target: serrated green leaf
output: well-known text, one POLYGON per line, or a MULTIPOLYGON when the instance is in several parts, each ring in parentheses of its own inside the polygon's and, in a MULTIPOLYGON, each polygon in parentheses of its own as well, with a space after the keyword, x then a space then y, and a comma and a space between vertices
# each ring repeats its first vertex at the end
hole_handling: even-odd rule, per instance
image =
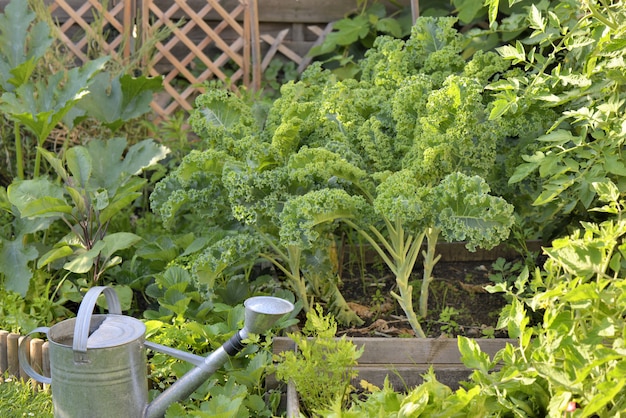
POLYGON ((370 23, 368 17, 364 15, 361 15, 354 18, 340 20, 334 23, 333 28, 335 31, 330 33, 328 36, 332 40, 330 42, 343 46, 354 44, 369 34, 370 30, 370 23))
POLYGON ((485 0, 484 3, 485 6, 488 6, 488 10, 489 24, 490 28, 497 26, 497 17, 499 6, 499 0, 485 0))
POLYGON ((598 383, 596 393, 583 409, 581 416, 586 417, 594 416, 594 414, 606 406, 608 403, 613 402, 623 389, 626 384, 626 379, 622 378, 619 379, 603 381, 598 383))
POLYGON ((500 117, 509 111, 512 107, 514 102, 504 99, 498 99, 493 102, 493 107, 491 111, 489 116, 489 120, 494 120, 500 117))
POLYGON ((524 62, 526 59, 526 55, 523 48, 519 42, 518 43, 519 47, 515 47, 511 45, 506 45, 496 48, 496 50, 503 58, 512 60, 515 63, 520 62, 524 62))
POLYGON ((534 29, 541 30, 539 31, 544 32, 546 28, 546 22, 541 13, 535 4, 531 4, 530 9, 529 17, 528 18, 530 23, 530 27, 534 29))
POLYGON ((481 351, 480 347, 475 340, 462 336, 458 336, 458 347, 461 354, 461 360, 466 367, 479 370, 486 375, 491 367, 491 362, 487 354, 481 351))
POLYGON ((570 131, 566 130, 559 129, 537 138, 537 141, 544 142, 550 142, 550 145, 562 145, 566 144, 571 141, 574 141, 576 137, 574 137, 570 131))
POLYGON ((517 166, 513 174, 509 179, 508 183, 513 184, 521 181, 527 177, 537 169, 539 165, 536 163, 524 163, 517 166))
POLYGON ((592 186, 594 190, 598 195, 599 199, 604 202, 617 202, 620 196, 620 192, 617 186, 611 181, 607 179, 607 180, 600 182, 593 182, 592 186))

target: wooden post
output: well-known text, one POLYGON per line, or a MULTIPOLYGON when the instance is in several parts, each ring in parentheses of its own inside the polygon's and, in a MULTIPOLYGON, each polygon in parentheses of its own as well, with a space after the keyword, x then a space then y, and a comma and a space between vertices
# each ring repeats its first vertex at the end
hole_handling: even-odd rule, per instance
POLYGON ((254 92, 259 91, 261 87, 262 68, 261 67, 260 35, 257 0, 249 0, 250 16, 250 30, 251 58, 252 80, 252 88, 254 92))
POLYGON ((4 330, 0 330, 0 379, 8 369, 7 352, 7 339, 9 332, 4 330))
POLYGON ((419 0, 411 0, 412 21, 413 23, 414 24, 415 24, 417 19, 418 19, 420 14, 419 9, 419 0))
MULTIPOLYGON (((31 360, 30 362, 32 367, 36 372, 41 374, 43 371, 42 348, 44 343, 44 339, 35 338, 30 341, 30 356, 31 360)), ((42 387, 42 383, 35 380, 36 379, 31 379, 33 383, 38 387, 42 387)))
MULTIPOLYGON (((48 341, 47 341, 43 343, 42 348, 42 375, 46 377, 51 377, 50 368, 49 344, 49 342, 48 341)), ((49 385, 45 384, 44 388, 49 385)))
POLYGON ((123 56, 125 60, 128 60, 135 47, 135 44, 133 36, 134 30, 134 17, 136 14, 136 7, 135 0, 125 0, 123 16, 123 39, 124 45, 123 56))
POLYGON ((19 340, 21 336, 19 334, 11 333, 7 336, 7 369, 9 374, 16 377, 19 377, 19 367, 18 350, 19 340))
MULTIPOLYGON (((26 358, 26 361, 31 362, 32 354, 30 351, 30 347, 31 337, 27 336, 20 336, 18 340, 18 352, 20 348, 20 345, 24 342, 26 358)), ((29 378, 28 374, 24 370, 19 363, 19 359, 18 357, 19 377, 22 380, 28 380, 29 378)))

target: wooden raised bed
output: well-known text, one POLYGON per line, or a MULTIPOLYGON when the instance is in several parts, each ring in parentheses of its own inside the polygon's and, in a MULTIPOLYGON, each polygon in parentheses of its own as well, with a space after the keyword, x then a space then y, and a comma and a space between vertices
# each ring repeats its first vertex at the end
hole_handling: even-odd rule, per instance
MULTIPOLYGON (((357 347, 364 347, 363 355, 359 358, 357 367, 358 375, 352 382, 352 386, 359 387, 359 381, 364 380, 379 387, 383 386, 384 381, 387 377, 394 389, 398 391, 405 391, 422 383, 422 376, 432 366, 439 381, 454 390, 458 388, 461 381, 467 380, 472 372, 461 361, 461 355, 459 351, 456 338, 393 338, 366 337, 362 338, 351 338, 357 347)), ((517 339, 475 339, 482 351, 492 357, 508 343, 517 345, 517 339)), ((295 343, 289 337, 275 337, 273 344, 273 353, 278 354, 285 351, 297 349, 295 343)), ((287 389, 286 404, 287 416, 298 416, 297 396, 293 387, 289 385, 287 389)), ((268 389, 274 389, 279 386, 274 376, 269 376, 267 383, 268 389)))

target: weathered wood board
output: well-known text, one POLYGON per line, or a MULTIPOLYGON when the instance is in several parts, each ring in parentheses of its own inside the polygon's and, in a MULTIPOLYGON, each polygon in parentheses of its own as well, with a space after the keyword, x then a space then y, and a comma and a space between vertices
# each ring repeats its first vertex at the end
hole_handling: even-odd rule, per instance
MULTIPOLYGON (((351 339, 357 347, 364 347, 363 355, 359 358, 357 367, 358 377, 353 380, 352 384, 357 388, 360 381, 364 380, 381 388, 386 377, 396 390, 404 390, 418 385, 423 382, 422 375, 432 366, 439 381, 455 389, 459 387, 459 382, 467 379, 473 371, 465 367, 461 360, 456 338, 427 338, 423 339, 413 338, 407 339, 397 338, 366 337, 351 339)), ((511 339, 476 339, 482 351, 492 357, 507 344, 517 344, 517 340, 511 339)), ((275 337, 273 344, 273 353, 277 354, 289 350, 295 350, 295 344, 289 337, 275 337)), ((276 387, 277 383, 272 376, 268 381, 268 388, 276 387)))

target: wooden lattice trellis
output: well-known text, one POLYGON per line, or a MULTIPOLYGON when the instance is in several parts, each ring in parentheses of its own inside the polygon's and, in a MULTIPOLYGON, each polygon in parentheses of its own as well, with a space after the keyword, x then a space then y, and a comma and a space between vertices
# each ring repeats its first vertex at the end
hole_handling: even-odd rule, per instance
MULTIPOLYGON (((266 52, 261 63, 261 69, 266 70, 272 60, 279 51, 283 57, 298 64, 297 70, 300 74, 308 65, 311 62, 312 58, 305 55, 301 55, 296 52, 285 45, 284 41, 290 29, 286 28, 281 31, 275 36, 268 34, 261 34, 260 39, 270 47, 266 52)), ((311 46, 316 46, 322 43, 324 39, 332 29, 332 22, 327 24, 325 28, 315 25, 306 26, 308 30, 318 38, 311 46)))
POLYGON ((207 0, 200 10, 194 10, 185 2, 174 2, 168 6, 160 6, 153 0, 143 0, 142 15, 142 30, 145 36, 150 36, 151 32, 165 26, 171 31, 172 37, 156 44, 156 52, 147 65, 150 75, 160 75, 159 64, 164 63, 173 67, 164 77, 164 87, 167 93, 164 103, 152 102, 153 109, 161 116, 169 115, 179 107, 189 111, 192 107, 191 99, 202 89, 199 84, 208 79, 216 77, 235 86, 238 81, 250 86, 251 64, 250 54, 252 40, 250 19, 257 0, 249 2, 240 1, 232 11, 226 11, 217 0, 207 0), (221 20, 212 28, 204 18, 211 12, 218 14, 221 20), (235 31, 237 38, 229 44, 219 35, 227 30, 235 31), (224 68, 228 64, 235 70, 228 75, 224 68), (181 77, 185 80, 185 86, 175 85, 181 77), (207 51, 219 52, 211 57, 207 51), (176 48, 180 49, 176 55, 172 51, 176 48), (193 71, 202 66, 206 68, 193 71))
POLYGON ((132 34, 136 10, 134 6, 135 0, 114 0, 110 1, 94 0, 88 0, 78 4, 64 0, 55 0, 50 4, 49 9, 53 16, 66 15, 65 20, 56 26, 59 37, 64 41, 66 47, 78 58, 83 62, 89 60, 90 47, 89 42, 97 42, 97 52, 104 52, 118 58, 120 54, 124 57, 129 57, 132 46, 132 34), (95 19, 96 15, 100 19, 95 19))
MULTIPOLYGON (((155 98, 151 106, 158 117, 165 118, 180 109, 191 110, 194 98, 202 91, 202 84, 207 80, 215 78, 222 80, 235 90, 242 85, 254 90, 260 89, 262 73, 274 58, 296 62, 299 72, 303 71, 311 60, 302 49, 290 47, 291 27, 273 33, 260 31, 257 0, 45 0, 54 18, 58 21, 57 30, 67 49, 83 62, 105 52, 123 64, 143 45, 152 44, 155 50, 142 62, 144 74, 163 77, 165 91, 155 98), (165 28, 170 34, 164 39, 157 39, 156 33, 165 28)), ((318 45, 332 29, 332 24, 322 25, 304 25, 308 39, 316 39, 311 45, 318 45)))

